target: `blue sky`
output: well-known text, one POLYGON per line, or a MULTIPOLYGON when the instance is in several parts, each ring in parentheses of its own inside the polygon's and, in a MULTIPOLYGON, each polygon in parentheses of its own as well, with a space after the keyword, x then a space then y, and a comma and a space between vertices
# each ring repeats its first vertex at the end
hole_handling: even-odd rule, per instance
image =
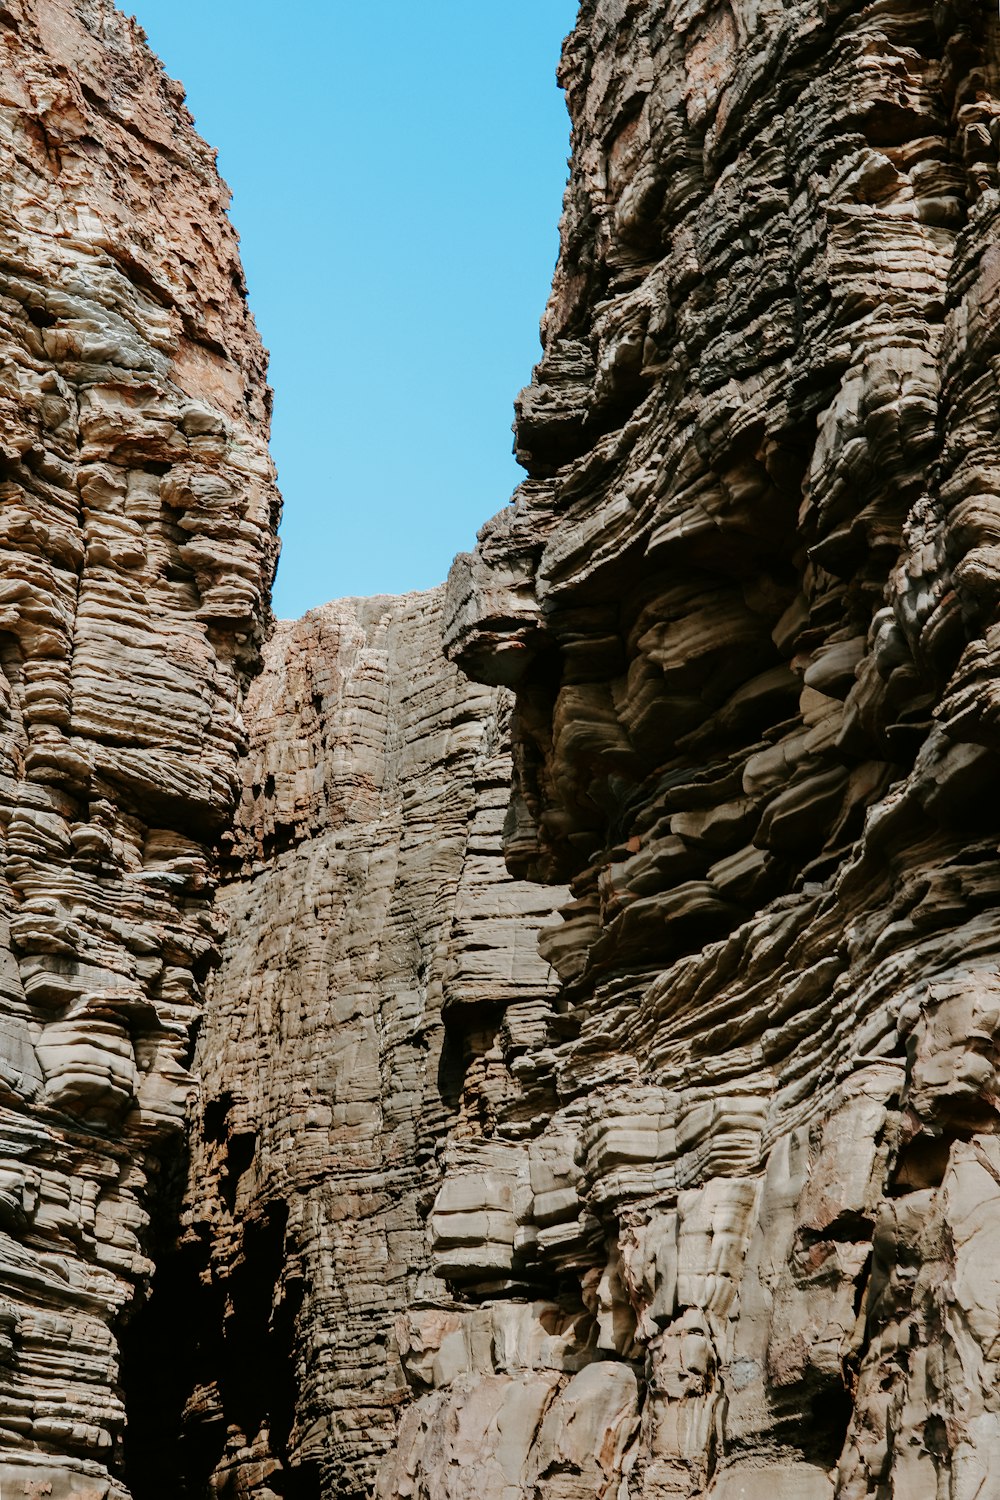
POLYGON ((199 130, 218 151, 220 169, 233 191, 232 219, 240 233, 252 307, 270 356, 275 408, 272 444, 286 506, 274 609, 289 618, 334 597, 428 587, 443 580, 454 552, 472 546, 478 525, 504 504, 522 475, 511 454, 512 401, 539 356, 538 327, 554 265, 568 150, 568 119, 554 76, 563 37, 576 19, 574 0, 296 0, 130 0, 167 72, 183 80, 199 130))

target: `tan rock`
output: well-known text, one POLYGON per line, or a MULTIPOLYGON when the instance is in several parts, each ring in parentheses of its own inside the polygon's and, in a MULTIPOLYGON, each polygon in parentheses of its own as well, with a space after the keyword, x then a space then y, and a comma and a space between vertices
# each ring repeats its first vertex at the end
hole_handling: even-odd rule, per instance
POLYGON ((11 0, 0 9, 0 457, 0 1362, 0 1487, 5 1497, 51 1496, 56 1500, 123 1500, 123 1432, 135 1357, 119 1347, 128 1315, 150 1286, 149 1219, 160 1162, 178 1152, 191 1079, 187 1064, 204 974, 217 952, 210 845, 232 815, 241 742, 240 700, 265 628, 279 505, 266 445, 269 407, 264 355, 245 304, 236 242, 211 150, 196 136, 179 87, 164 76, 136 26, 103 0, 11 0))
POLYGON ((244 728, 242 699, 265 634, 277 504, 266 446, 267 389, 213 160, 138 35, 104 0, 11 0, 0 8, 0 239, 0 834, 0 1488, 13 1495, 115 1500, 152 1493, 433 1500, 866 1500, 985 1500, 1000 1463, 997 1087, 998 474, 995 404, 1000 302, 997 19, 985 6, 586 0, 560 65, 574 126, 573 159, 541 360, 517 407, 516 449, 530 476, 440 592, 333 604, 273 633, 244 728), (185 1202, 175 1205, 185 1107, 190 1133, 185 1202), (157 1291, 137 1313, 156 1253, 157 1291))
MULTIPOLYGON (((518 1286, 529 1249, 521 1240, 532 1199, 527 1148, 491 1126, 521 1090, 511 1071, 549 1016, 555 977, 537 953, 537 933, 559 896, 512 880, 503 866, 497 792, 509 779, 506 694, 470 685, 440 652, 441 594, 436 592, 335 603, 276 629, 248 702, 251 734, 243 794, 219 905, 229 921, 222 964, 212 979, 195 1061, 199 1077, 182 1253, 193 1301, 173 1314, 205 1323, 204 1345, 223 1350, 187 1403, 183 1434, 204 1468, 187 1470, 186 1482, 261 1494, 297 1483, 343 1493, 369 1486, 395 1435, 397 1414, 412 1392, 422 1413, 408 1428, 427 1465, 442 1463, 435 1494, 460 1497, 485 1488, 503 1498, 524 1468, 530 1433, 557 1383, 584 1362, 575 1315, 550 1302, 467 1306, 434 1271, 483 1292, 518 1286), (489 1438, 481 1467, 455 1473, 449 1443, 469 1461, 489 1438), (264 1351, 269 1367, 249 1380, 240 1362, 264 1351)), ((406 1492, 415 1458, 387 1482, 406 1492)))

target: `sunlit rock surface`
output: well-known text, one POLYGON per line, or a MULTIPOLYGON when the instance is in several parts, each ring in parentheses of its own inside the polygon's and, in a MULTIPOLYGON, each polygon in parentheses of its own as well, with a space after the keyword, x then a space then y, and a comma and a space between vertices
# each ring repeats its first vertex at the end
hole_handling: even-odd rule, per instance
MULTIPOLYGON (((551 892, 563 919, 542 929, 541 954, 560 976, 550 1013, 518 1038, 489 982, 496 955, 541 913, 519 894, 506 932, 470 942, 458 840, 439 802, 442 768, 424 726, 458 712, 471 745, 501 745, 488 701, 440 674, 428 601, 390 601, 330 608, 278 637, 262 684, 227 905, 234 918, 202 1038, 203 1087, 177 1284, 197 1277, 219 1355, 192 1384, 180 1431, 215 1482, 261 1496, 376 1493, 380 1500, 806 1499, 987 1494, 1000 1456, 994 1361, 1000 1326, 1000 1159, 995 1151, 998 847, 993 649, 996 458, 996 24, 986 8, 714 8, 586 4, 562 65, 574 123, 573 170, 542 362, 520 402, 516 441, 530 479, 452 572, 445 609, 447 652, 473 678, 516 693, 505 851, 517 891, 551 892), (294 1390, 240 1392, 264 1323, 295 1368, 294 1390), (388 932, 448 965, 481 951, 465 1005, 379 936, 388 932), (359 773, 391 790, 409 756, 408 807, 379 796, 379 826, 365 827, 359 773), (360 668, 376 622, 386 665, 376 691, 360 668), (383 850, 345 895, 358 837, 383 850), (357 659, 339 696, 309 675, 357 659), (387 701, 390 738, 369 716, 387 701), (435 1059, 463 1058, 458 1082, 435 1059)), ((477 806, 482 749, 468 750, 449 783, 477 806)), ((488 794, 495 837, 504 774, 494 758, 488 794)))
POLYGON ((184 1232, 153 1299, 150 1336, 187 1371, 187 1383, 148 1429, 149 1483, 177 1492, 262 1495, 363 1494, 394 1434, 396 1415, 407 1396, 407 1361, 432 1367, 434 1340, 463 1329, 463 1307, 430 1272, 432 1253, 502 1287, 509 1283, 520 1229, 507 1171, 537 1107, 525 1085, 545 1040, 555 982, 536 940, 560 895, 508 876, 499 846, 510 781, 507 693, 470 684, 441 654, 441 589, 428 593, 336 603, 277 628, 247 703, 252 731, 246 781, 217 912, 229 929, 221 967, 212 978, 195 1060, 202 1087, 194 1115, 184 1232), (429 1244, 426 1221, 445 1162, 454 1212, 429 1244), (180 1419, 176 1450, 165 1436, 180 1419), (505 1144, 481 1146, 484 1130, 505 1144))
MULTIPOLYGON (((476 678, 516 687, 508 858, 514 874, 571 883, 573 898, 541 945, 560 974, 559 1024, 544 1055, 548 1101, 517 1146, 481 1145, 517 1208, 516 1295, 487 1288, 494 1242, 436 1259, 443 1277, 466 1295, 466 1363, 419 1379, 380 1487, 385 1496, 705 1496, 808 1500, 985 1495, 997 1488, 1000 1184, 997 1131, 1000 550, 998 412, 998 27, 993 5, 631 4, 586 2, 561 64, 574 124, 572 172, 542 360, 518 406, 517 447, 530 477, 450 577, 448 652, 476 678), (473 1338, 488 1315, 559 1336, 558 1345, 473 1338), (534 1311, 553 1297, 563 1323, 534 1311)), ((439 1238, 474 1185, 450 1166, 430 1219, 439 1238)))
POLYGON ((213 159, 132 26, 101 0, 5 0, 0 6, 0 447, 3 920, 0 1044, 0 1491, 9 1497, 450 1500, 989 1500, 1000 1472, 1000 1131, 1000 804, 1000 461, 999 26, 991 4, 585 0, 561 65, 573 122, 573 164, 541 363, 518 405, 517 448, 530 476, 441 592, 333 604, 273 633, 242 730, 241 701, 266 636, 276 516, 262 366, 213 159))
POLYGON ((209 849, 232 815, 243 743, 239 698, 257 658, 274 560, 278 504, 267 447, 268 405, 263 353, 244 302, 241 267, 212 153, 194 134, 180 88, 162 76, 136 27, 102 0, 5 0, 0 7, 0 1494, 98 1500, 120 1495, 124 1392, 136 1371, 120 1370, 119 1337, 151 1273, 146 1232, 150 1192, 161 1159, 178 1155, 190 1078, 187 1067, 204 977, 218 947, 209 849))

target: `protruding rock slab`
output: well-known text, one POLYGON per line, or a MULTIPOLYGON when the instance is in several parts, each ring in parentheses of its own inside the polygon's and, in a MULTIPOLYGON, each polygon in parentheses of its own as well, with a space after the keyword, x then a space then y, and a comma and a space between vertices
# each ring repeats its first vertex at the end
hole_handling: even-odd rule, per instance
POLYGON ((548 1054, 558 1104, 500 1164, 492 1139, 462 1148, 490 1165, 478 1247, 458 1245, 459 1203, 473 1198, 464 1160, 451 1166, 435 1210, 442 1272, 470 1298, 491 1295, 506 1233, 499 1183, 535 1194, 514 1216, 534 1294, 588 1310, 601 1366, 638 1380, 640 1419, 631 1429, 590 1395, 570 1429, 589 1435, 575 1446, 546 1417, 508 1469, 464 1477, 463 1422, 482 1422, 482 1450, 499 1456, 503 1421, 478 1415, 500 1374, 492 1358, 440 1379, 405 1418, 385 1497, 476 1494, 576 1497, 973 1495, 989 1488, 998 1450, 992 1367, 1000 1298, 984 1245, 996 1231, 997 1009, 1000 739, 997 732, 997 236, 1000 225, 1000 30, 992 5, 682 4, 586 0, 561 64, 573 121, 573 163, 541 362, 519 404, 516 447, 531 476, 450 576, 447 648, 474 678, 516 687, 508 858, 515 873, 571 883, 572 899, 542 943, 563 981, 548 1054), (589 1422, 610 1462, 602 1477, 590 1467, 589 1422))

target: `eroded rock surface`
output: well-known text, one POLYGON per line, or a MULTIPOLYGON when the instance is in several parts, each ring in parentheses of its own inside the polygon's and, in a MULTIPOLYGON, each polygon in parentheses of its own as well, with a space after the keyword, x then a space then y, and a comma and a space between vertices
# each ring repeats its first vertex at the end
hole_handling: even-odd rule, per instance
MULTIPOLYGON (((667 3, 588 0, 561 64, 574 124, 573 164, 543 358, 519 404, 517 445, 530 477, 450 577, 448 650, 477 679, 515 686, 513 798, 506 850, 514 873, 571 883, 573 898, 541 945, 562 977, 559 1026, 545 1055, 549 1105, 504 1158, 509 1181, 524 1186, 514 1270, 525 1291, 491 1304, 490 1318, 537 1330, 535 1340, 474 1342, 483 1304, 462 1314, 470 1360, 419 1387, 380 1487, 383 1496, 735 1497, 970 1497, 996 1489, 1000 1426, 994 1372, 1000 1317, 994 1250, 1000 1230, 997 1141, 998 641, 998 25, 992 5, 667 3), (563 1332, 540 1353, 538 1303, 558 1290, 563 1332)), ((492 1296, 469 1250, 462 1265, 439 1253, 439 1272, 472 1299, 492 1296)), ((432 1232, 470 1184, 451 1167, 431 1216, 432 1232)))
POLYGON ((819 0, 585 0, 561 65, 574 127, 572 173, 541 364, 518 405, 517 448, 530 476, 440 593, 334 604, 276 632, 254 688, 246 756, 239 698, 257 662, 275 547, 263 369, 212 158, 133 28, 101 0, 6 0, 0 7, 0 401, 0 687, 4 701, 0 1095, 0 1486, 6 1496, 123 1500, 123 1394, 129 1402, 128 1477, 136 1495, 405 1500, 890 1500, 986 1500, 1000 1468, 998 1051, 1000 454, 998 450, 1000 27, 982 0, 821 4, 819 0), (146 1312, 133 1312, 157 1246, 159 1286, 146 1312), (180 1131, 190 1096, 189 1165, 180 1131))
POLYGON ((526 1084, 545 1039, 555 975, 538 952, 537 935, 559 895, 507 875, 499 843, 510 781, 507 693, 471 684, 442 657, 441 591, 336 603, 276 629, 248 701, 252 746, 218 915, 229 927, 221 967, 211 980, 195 1063, 200 1079, 183 1235, 153 1299, 154 1337, 183 1376, 148 1436, 154 1493, 348 1496, 366 1494, 409 1391, 403 1365, 432 1369, 442 1337, 450 1351, 464 1329, 462 1308, 431 1271, 426 1218, 444 1169, 453 1174, 450 1218, 436 1221, 435 1253, 500 1287, 508 1285, 517 1251, 520 1193, 506 1169, 535 1110, 526 1084), (400 1345, 395 1320, 405 1314, 407 1343, 400 1345))
POLYGON ((230 937, 208 1008, 185 1225, 165 1306, 200 1308, 177 1403, 180 1467, 194 1492, 427 1500, 974 1498, 995 1486, 1000 1439, 994 1363, 998 1337, 997 969, 996 490, 997 21, 985 7, 585 3, 562 65, 574 126, 573 166, 542 362, 519 404, 518 448, 530 478, 451 574, 445 624, 448 652, 472 678, 516 693, 504 879, 496 844, 507 791, 502 700, 463 686, 436 655, 437 597, 333 606, 279 633, 254 699, 254 743, 225 895, 230 937), (542 923, 547 893, 562 904, 562 921, 542 923))
POLYGON ((178 1154, 190 1081, 187 1066, 204 977, 218 946, 210 849, 232 815, 243 743, 239 698, 257 659, 276 552, 277 497, 267 450, 268 406, 264 356, 246 308, 236 244, 212 153, 194 133, 180 87, 166 79, 137 29, 103 0, 6 0, 0 7, 0 1011, 0 1491, 6 1500, 29 1495, 96 1500, 121 1493, 123 1410, 119 1339, 137 1294, 149 1283, 148 1194, 162 1157, 178 1154))

